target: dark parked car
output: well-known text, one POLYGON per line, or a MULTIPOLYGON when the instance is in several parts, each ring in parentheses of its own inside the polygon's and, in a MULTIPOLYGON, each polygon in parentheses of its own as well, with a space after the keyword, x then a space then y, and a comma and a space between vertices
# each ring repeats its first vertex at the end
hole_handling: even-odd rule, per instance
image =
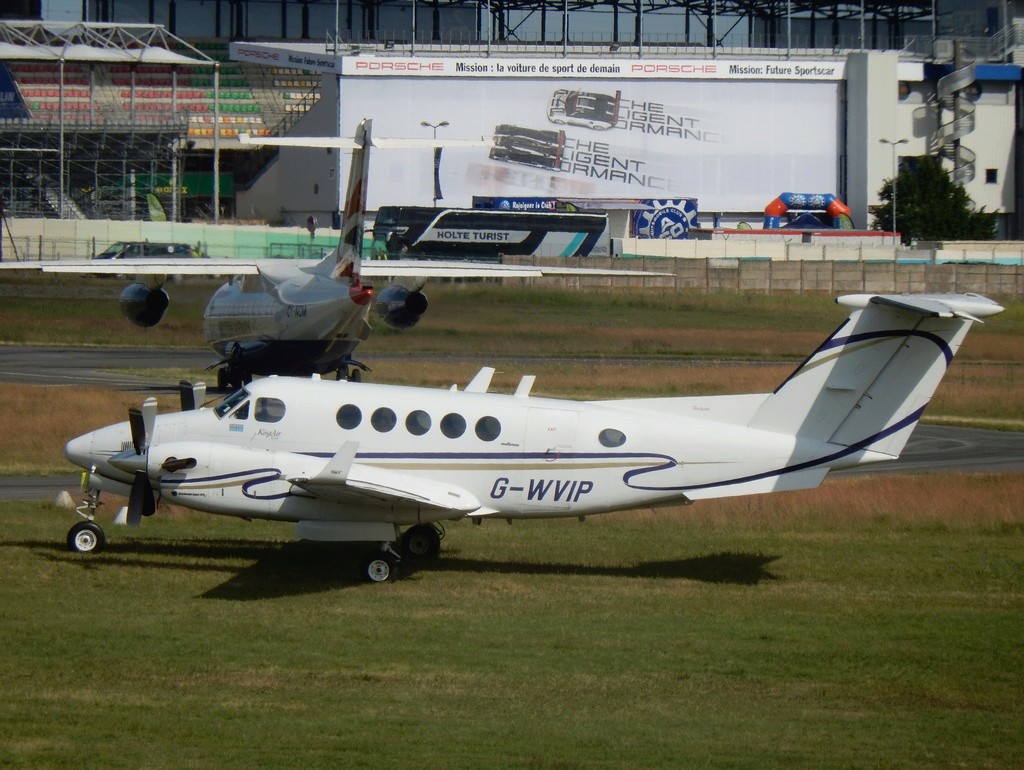
POLYGON ((116 242, 95 257, 95 259, 153 258, 188 258, 196 256, 193 247, 188 244, 176 243, 155 243, 144 241, 142 242, 116 242))

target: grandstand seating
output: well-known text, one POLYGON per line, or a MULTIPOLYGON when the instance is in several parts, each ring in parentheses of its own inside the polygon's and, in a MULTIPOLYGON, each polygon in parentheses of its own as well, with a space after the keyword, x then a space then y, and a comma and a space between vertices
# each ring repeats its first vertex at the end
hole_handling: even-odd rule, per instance
MULTIPOLYGON (((183 127, 191 137, 201 140, 214 136, 213 66, 209 65, 178 66, 142 64, 134 67, 126 64, 92 65, 69 63, 64 66, 63 120, 78 127, 124 125, 183 127)), ((194 43, 199 50, 219 62, 219 136, 230 139, 242 133, 264 136, 282 132, 319 99, 320 79, 304 71, 284 68, 271 71, 258 65, 227 61, 227 42, 213 40, 194 43)), ((54 124, 60 119, 61 91, 59 66, 50 63, 8 61, 8 67, 32 116, 27 123, 54 124)))

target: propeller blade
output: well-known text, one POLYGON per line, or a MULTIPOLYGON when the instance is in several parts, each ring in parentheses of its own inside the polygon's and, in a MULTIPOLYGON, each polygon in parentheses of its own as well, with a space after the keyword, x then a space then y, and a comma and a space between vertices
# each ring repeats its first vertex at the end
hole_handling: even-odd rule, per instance
POLYGON ((142 409, 142 414, 145 430, 145 437, 144 448, 148 451, 150 442, 153 434, 157 409, 157 400, 151 396, 143 402, 142 409))
POLYGON ((151 483, 145 471, 136 471, 132 485, 127 510, 127 525, 135 527, 139 526, 142 516, 151 516, 155 511, 155 498, 151 483))
POLYGON ((155 422, 157 403, 155 398, 150 397, 144 401, 141 409, 133 407, 129 409, 129 421, 133 446, 136 455, 141 455, 148 450, 155 422))
POLYGON ((179 381, 179 390, 181 406, 181 411, 191 411, 196 409, 204 403, 206 391, 206 385, 204 382, 192 383, 185 380, 179 381))
POLYGON ((129 410, 129 420, 132 442, 134 449, 136 455, 142 455, 146 446, 146 437, 144 421, 141 410, 132 406, 129 410))

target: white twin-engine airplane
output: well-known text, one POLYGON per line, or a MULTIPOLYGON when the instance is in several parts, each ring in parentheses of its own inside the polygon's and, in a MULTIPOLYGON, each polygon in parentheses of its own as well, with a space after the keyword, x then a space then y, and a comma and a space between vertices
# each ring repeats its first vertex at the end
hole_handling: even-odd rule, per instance
POLYGON ((143 329, 159 324, 170 302, 164 286, 169 275, 235 275, 214 293, 204 312, 204 336, 218 354, 218 387, 239 386, 257 375, 299 375, 338 373, 338 377, 357 379, 364 366, 351 358, 356 346, 370 334, 368 316, 372 306, 386 325, 403 330, 416 324, 429 305, 421 286, 429 278, 536 277, 555 275, 666 275, 636 271, 504 265, 458 261, 375 260, 363 263, 360 256, 365 221, 370 147, 412 147, 433 146, 424 140, 372 139, 369 118, 358 125, 354 138, 251 138, 246 143, 353 150, 339 246, 321 260, 144 258, 105 260, 63 260, 0 263, 0 269, 36 269, 53 273, 135 275, 135 280, 121 292, 119 303, 123 316, 143 329), (399 281, 376 292, 362 279, 392 277, 399 281))
POLYGON ((364 577, 378 582, 396 577, 400 556, 436 555, 442 531, 437 523, 456 519, 580 517, 610 511, 680 504, 702 499, 817 487, 830 470, 897 458, 973 322, 1003 311, 997 303, 978 295, 861 295, 839 297, 838 302, 853 309, 848 319, 771 394, 655 398, 581 402, 530 396, 533 376, 524 377, 513 395, 487 392, 494 369, 483 368, 462 391, 283 377, 260 378, 212 407, 159 415, 151 398, 125 422, 85 434, 67 443, 66 457, 86 470, 81 521, 67 533, 71 550, 98 551, 106 540, 93 519, 101 491, 128 496, 127 523, 134 524, 155 511, 157 498, 208 513, 295 522, 297 537, 314 540, 375 542, 381 545, 363 565, 364 577))

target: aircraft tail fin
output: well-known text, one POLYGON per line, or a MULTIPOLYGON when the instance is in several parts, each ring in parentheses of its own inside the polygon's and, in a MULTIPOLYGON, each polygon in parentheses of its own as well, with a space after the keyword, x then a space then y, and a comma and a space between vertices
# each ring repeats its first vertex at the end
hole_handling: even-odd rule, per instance
POLYGON ((1004 310, 990 299, 974 294, 927 295, 860 295, 839 296, 837 303, 853 308, 849 318, 762 403, 750 422, 751 427, 844 446, 863 448, 894 457, 899 455, 972 323, 1004 310))
POLYGON ((335 278, 344 276, 350 278, 352 286, 361 286, 360 270, 367 203, 367 189, 372 120, 364 118, 356 129, 351 159, 347 190, 342 212, 341 235, 332 266, 332 274, 335 278))

